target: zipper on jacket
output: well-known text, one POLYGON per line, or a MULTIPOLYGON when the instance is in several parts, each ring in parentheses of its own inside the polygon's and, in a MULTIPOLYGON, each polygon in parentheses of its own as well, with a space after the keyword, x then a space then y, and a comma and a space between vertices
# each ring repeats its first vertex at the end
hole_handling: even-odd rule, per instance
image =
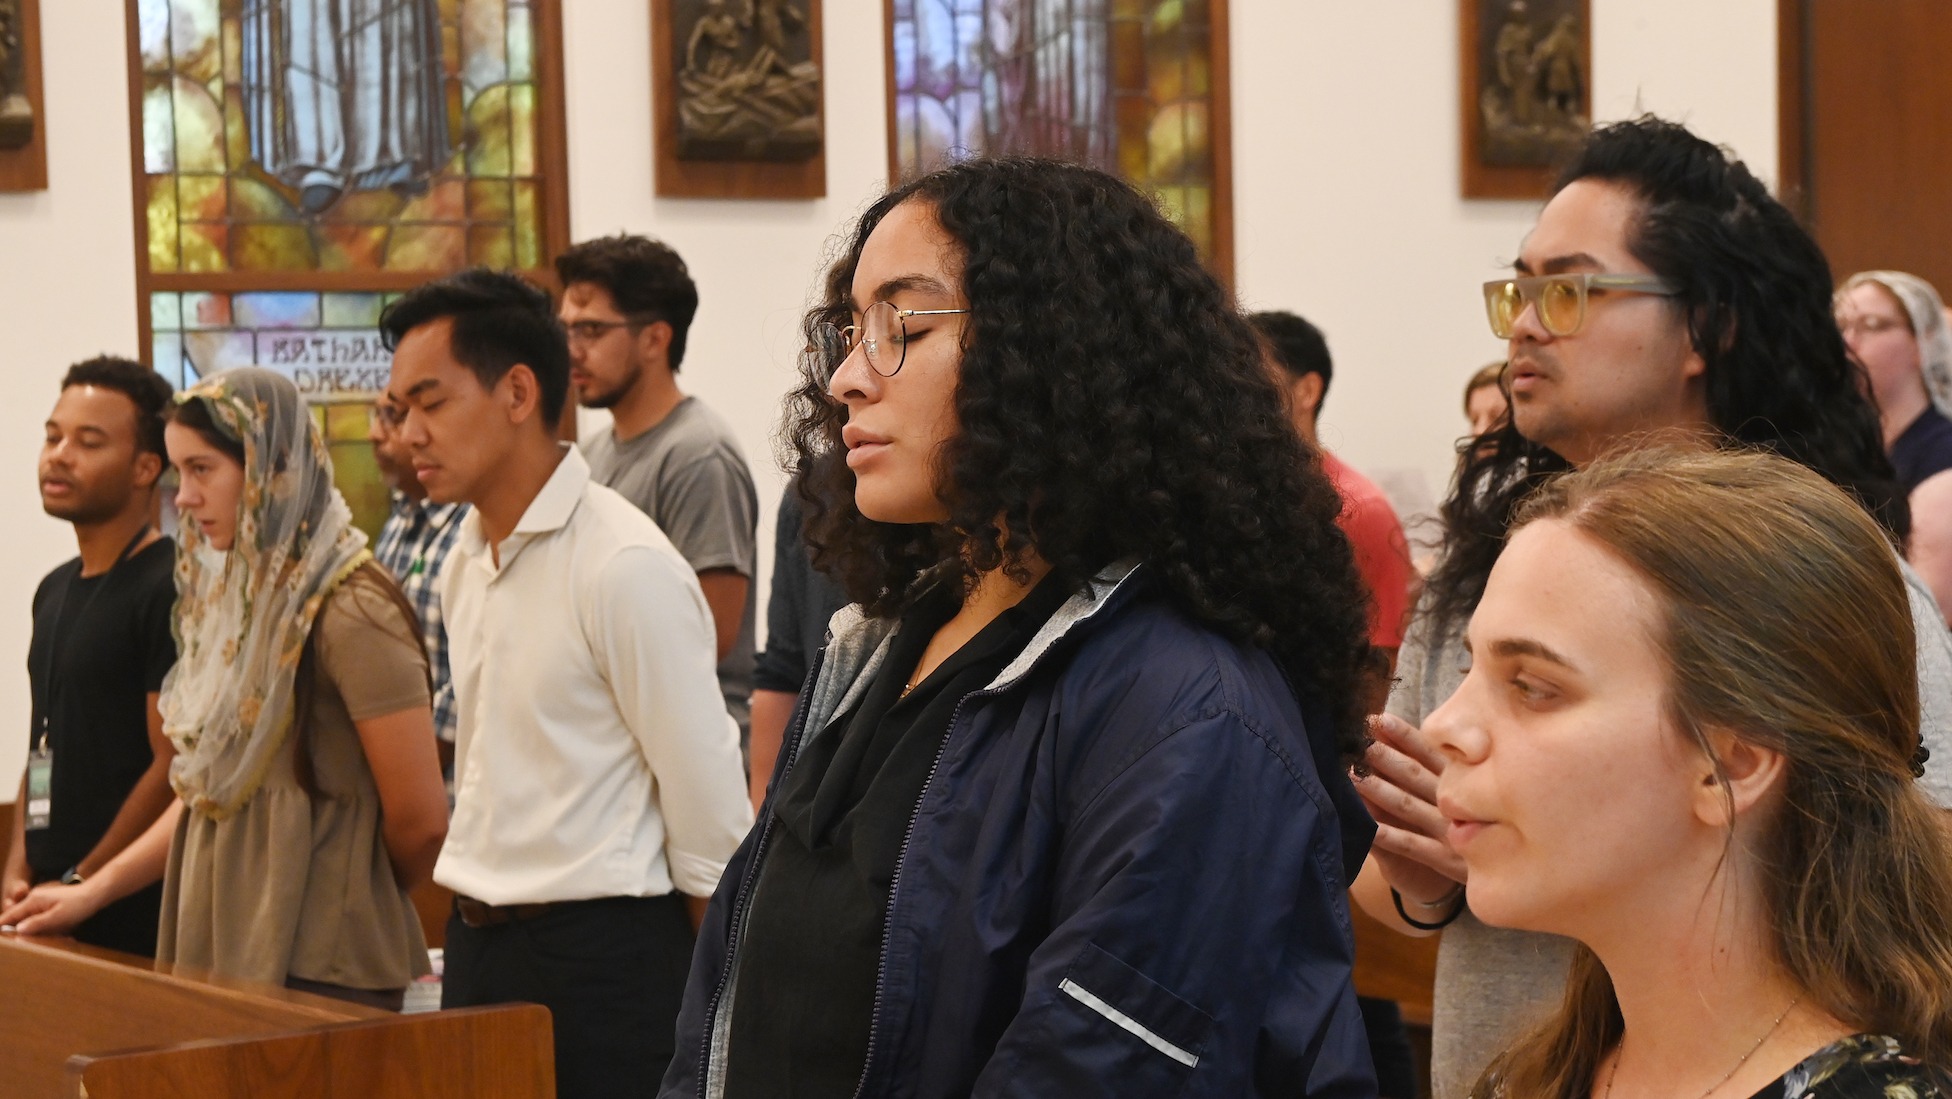
MULTIPOLYGON (((896 867, 890 884, 889 897, 883 921, 883 942, 878 966, 868 1039, 861 1077, 852 1099, 863 1099, 873 1066, 885 998, 886 973, 890 949, 890 930, 908 853, 923 803, 945 756, 964 708, 973 700, 998 696, 1016 687, 1038 669, 1071 631, 1097 617, 1102 605, 1081 618, 1034 656, 1029 664, 1008 680, 965 695, 952 712, 948 726, 924 783, 923 791, 910 815, 898 853, 896 867)), ((1123 586, 1123 576, 1113 588, 1123 586)))
POLYGON ((922 805, 944 758, 962 712, 971 700, 1001 694, 1023 678, 1020 674, 1009 683, 965 695, 954 710, 925 781, 922 793, 911 812, 898 853, 896 867, 890 884, 889 897, 884 917, 883 938, 870 1020, 870 1027, 861 1077, 853 1099, 862 1099, 873 1064, 885 996, 886 970, 890 948, 889 933, 902 879, 906 858, 922 805))
MULTIPOLYGON (((698 1095, 702 1099, 709 1096, 719 1007, 733 975, 735 957, 744 919, 771 831, 772 814, 768 813, 742 880, 728 927, 724 967, 707 1007, 703 1023, 698 1095)), ((789 772, 805 732, 804 726, 813 691, 809 688, 803 689, 788 727, 794 733, 789 744, 783 744, 789 772)), ((824 648, 809 675, 809 685, 815 680, 825 660, 824 648)))

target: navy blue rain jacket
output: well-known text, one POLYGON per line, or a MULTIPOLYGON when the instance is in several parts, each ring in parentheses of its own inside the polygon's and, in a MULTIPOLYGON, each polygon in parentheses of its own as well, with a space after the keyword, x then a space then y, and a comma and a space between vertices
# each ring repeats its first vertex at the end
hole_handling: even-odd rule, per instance
MULTIPOLYGON (((1325 734, 1312 746, 1294 692, 1267 652, 1237 645, 1174 609, 1145 570, 1124 567, 1065 604, 997 681, 961 701, 916 811, 894 879, 862 1097, 1359 1097, 1377 1094, 1351 980, 1352 936, 1345 889, 1373 831, 1328 743, 1326 712, 1310 710, 1306 721, 1325 734)), ((741 921, 767 847, 771 800, 803 745, 860 695, 885 654, 894 625, 847 608, 835 616, 833 633, 788 729, 765 812, 729 864, 700 932, 663 1099, 721 1096, 741 921)))

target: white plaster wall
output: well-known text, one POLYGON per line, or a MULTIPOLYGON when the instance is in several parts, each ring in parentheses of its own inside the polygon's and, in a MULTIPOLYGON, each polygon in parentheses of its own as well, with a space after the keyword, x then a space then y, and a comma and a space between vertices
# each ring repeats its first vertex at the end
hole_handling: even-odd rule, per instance
MULTIPOLYGON (((1511 257, 1534 212, 1527 203, 1467 202, 1457 197, 1455 0, 1232 0, 1238 282, 1247 305, 1298 310, 1327 331, 1339 371, 1324 420, 1326 442, 1360 467, 1441 493, 1461 419, 1458 388, 1469 371, 1501 351, 1485 330, 1475 287, 1511 257)), ((655 199, 651 177, 648 0, 565 0, 572 225, 578 237, 624 230, 661 235, 686 255, 703 295, 682 381, 734 423, 760 483, 764 557, 779 486, 771 439, 798 342, 797 319, 835 233, 880 190, 886 165, 880 0, 826 0, 828 197, 820 201, 754 202, 655 199)), ((41 425, 67 364, 103 350, 133 352, 136 338, 123 0, 42 0, 51 190, 35 195, 0 195, 0 367, 10 383, 0 407, 0 584, 0 778, 10 791, 25 750, 28 602, 41 574, 74 551, 67 527, 40 514, 33 472, 41 425)), ((1593 0, 1597 114, 1614 119, 1644 108, 1684 118, 1765 170, 1776 163, 1774 0, 1593 0)))
POLYGON ((43 574, 76 552, 70 527, 41 513, 35 468, 46 417, 58 395, 59 380, 70 364, 103 352, 132 354, 137 338, 129 131, 122 0, 45 0, 40 4, 49 185, 45 192, 0 195, 0 393, 0 598, 0 801, 13 802, 25 757, 30 707, 26 662, 32 593, 43 574))

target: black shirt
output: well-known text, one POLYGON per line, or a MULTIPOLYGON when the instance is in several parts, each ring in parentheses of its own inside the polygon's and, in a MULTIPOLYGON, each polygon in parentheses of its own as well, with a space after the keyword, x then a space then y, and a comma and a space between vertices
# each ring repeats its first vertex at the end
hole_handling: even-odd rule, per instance
POLYGON ((1933 475, 1952 468, 1952 422, 1934 407, 1928 406, 1925 411, 1906 428, 1890 447, 1890 456, 1904 491, 1908 494, 1933 475))
MULTIPOLYGON (((34 627, 27 660, 33 699, 30 749, 46 742, 53 755, 49 828, 26 832, 26 855, 35 881, 55 880, 82 860, 102 838, 134 786, 153 762, 147 723, 147 695, 158 691, 176 656, 171 620, 175 597, 173 541, 163 537, 97 577, 82 577, 79 557, 58 567, 41 582, 32 604, 34 627)), ((79 940, 144 955, 154 954, 161 889, 157 884, 106 908, 75 931, 79 940)))
POLYGON ((1047 578, 1019 603, 988 625, 904 697, 904 688, 932 636, 959 608, 959 590, 946 584, 924 594, 902 617, 886 659, 854 709, 838 716, 807 746, 775 798, 773 830, 744 926, 727 1059, 727 1099, 853 1096, 865 1065, 890 889, 909 826, 957 708, 968 693, 982 690, 1013 660, 1070 594, 1063 584, 1047 578))
POLYGON ((756 658, 754 689, 794 693, 802 689, 814 654, 822 648, 831 616, 850 602, 833 580, 814 569, 805 539, 802 505, 794 483, 790 481, 782 495, 776 522, 774 567, 768 604, 768 638, 766 648, 756 658))

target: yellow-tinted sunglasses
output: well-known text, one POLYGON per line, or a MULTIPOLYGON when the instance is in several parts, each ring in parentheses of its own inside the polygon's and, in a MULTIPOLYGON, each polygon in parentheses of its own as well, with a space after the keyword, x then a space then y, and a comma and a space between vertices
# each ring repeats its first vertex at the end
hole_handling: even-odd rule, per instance
POLYGON ((1583 326, 1589 292, 1594 290, 1627 292, 1671 296, 1679 292, 1677 287, 1659 276, 1603 273, 1578 273, 1509 278, 1485 282, 1483 289, 1491 330, 1499 339, 1509 339, 1518 318, 1528 303, 1536 310, 1540 324, 1554 336, 1571 336, 1583 326))

